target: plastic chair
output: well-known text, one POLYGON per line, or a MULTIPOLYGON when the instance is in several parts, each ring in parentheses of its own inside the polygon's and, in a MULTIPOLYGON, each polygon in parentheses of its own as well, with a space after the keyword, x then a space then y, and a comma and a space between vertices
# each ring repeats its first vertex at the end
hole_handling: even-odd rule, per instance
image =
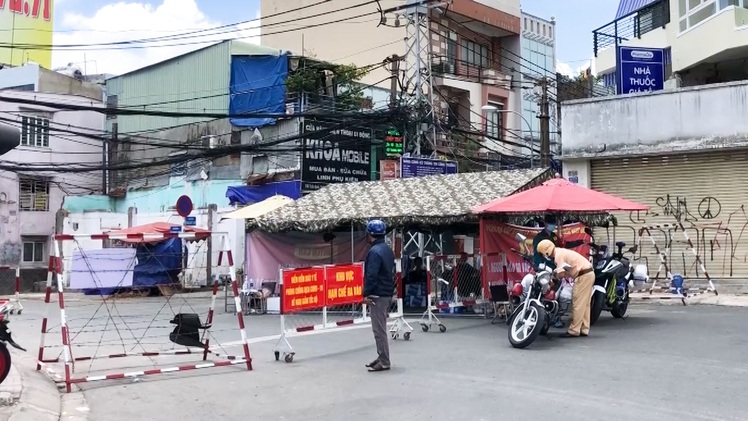
POLYGON ((489 302, 491 302, 493 306, 494 316, 490 323, 493 324, 498 321, 507 320, 512 311, 512 303, 509 294, 508 286, 505 284, 495 284, 489 286, 490 296, 489 302), (499 308, 503 309, 503 315, 499 312, 499 308))

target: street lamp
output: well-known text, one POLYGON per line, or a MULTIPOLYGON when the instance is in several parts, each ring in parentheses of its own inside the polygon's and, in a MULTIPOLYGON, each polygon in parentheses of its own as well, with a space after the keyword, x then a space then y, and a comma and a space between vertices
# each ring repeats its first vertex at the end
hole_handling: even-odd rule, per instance
POLYGON ((534 165, 534 141, 532 125, 530 123, 521 113, 511 110, 503 110, 494 105, 488 104, 481 107, 482 111, 489 113, 508 113, 516 115, 520 117, 520 119, 526 123, 529 130, 530 136, 530 161, 531 169, 534 165))

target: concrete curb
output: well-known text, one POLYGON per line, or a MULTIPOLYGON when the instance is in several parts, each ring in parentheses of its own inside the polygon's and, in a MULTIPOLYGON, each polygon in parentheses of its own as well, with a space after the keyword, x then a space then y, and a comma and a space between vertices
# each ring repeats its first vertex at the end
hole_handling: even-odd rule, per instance
POLYGON ((13 367, 17 368, 20 375, 21 386, 20 397, 14 409, 9 421, 40 420, 38 421, 53 420, 60 420, 61 397, 55 384, 42 373, 35 370, 35 362, 29 358, 19 357, 18 353, 14 353, 13 358, 13 367))
MULTIPOLYGON (((741 307, 748 307, 748 295, 723 294, 715 295, 712 292, 686 298, 686 305, 709 305, 718 306, 741 307)), ((632 302, 637 304, 672 305, 682 306, 681 300, 677 298, 671 297, 667 299, 659 299, 655 298, 647 299, 640 299, 643 297, 648 297, 648 294, 631 294, 632 302)), ((664 297, 667 294, 659 294, 664 297)), ((652 297, 657 297, 657 294, 652 297)))
POLYGON ((12 367, 16 369, 20 379, 20 395, 9 421, 24 421, 31 420, 38 421, 55 420, 83 421, 87 419, 88 410, 83 393, 74 393, 61 395, 57 385, 42 372, 36 370, 35 361, 27 357, 20 357, 14 353, 12 367))

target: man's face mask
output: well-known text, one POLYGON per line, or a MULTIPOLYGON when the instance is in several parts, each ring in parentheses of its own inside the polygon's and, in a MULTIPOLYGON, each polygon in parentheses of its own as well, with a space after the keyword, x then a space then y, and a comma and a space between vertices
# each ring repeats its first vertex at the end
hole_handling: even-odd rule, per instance
POLYGON ((556 229, 556 225, 554 224, 547 224, 546 227, 549 232, 554 232, 556 229))

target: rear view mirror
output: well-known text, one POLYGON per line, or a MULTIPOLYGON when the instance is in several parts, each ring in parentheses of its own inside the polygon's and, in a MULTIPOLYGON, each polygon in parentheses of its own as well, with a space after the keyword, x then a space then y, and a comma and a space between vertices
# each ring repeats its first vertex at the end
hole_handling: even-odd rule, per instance
POLYGON ((629 249, 628 252, 634 254, 638 251, 638 245, 635 245, 629 249))
POLYGON ((585 233, 590 236, 593 236, 593 230, 591 228, 587 227, 585 227, 584 230, 585 233))
POLYGON ((568 263, 564 263, 562 266, 563 271, 569 271, 572 267, 568 263))
POLYGON ((515 239, 521 242, 525 242, 527 238, 527 237, 520 233, 518 233, 515 235, 515 239))

